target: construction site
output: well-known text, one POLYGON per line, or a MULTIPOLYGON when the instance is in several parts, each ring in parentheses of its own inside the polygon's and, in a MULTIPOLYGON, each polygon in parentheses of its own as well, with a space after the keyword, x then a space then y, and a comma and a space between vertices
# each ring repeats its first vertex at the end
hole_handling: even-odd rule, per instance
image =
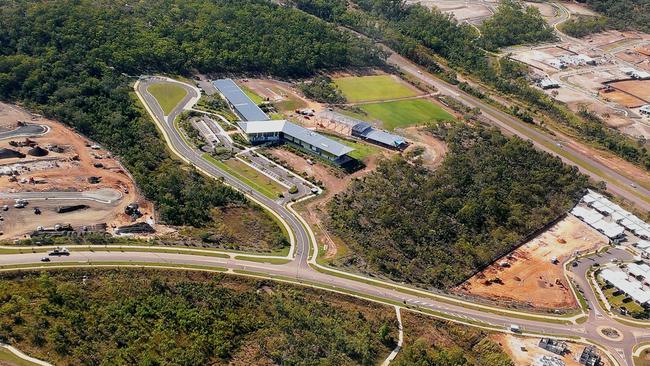
POLYGON ((572 342, 567 342, 549 338, 542 338, 524 337, 508 334, 495 334, 491 336, 494 341, 498 343, 511 358, 515 365, 548 366, 595 366, 599 365, 606 366, 611 366, 609 359, 603 355, 601 351, 594 347, 572 342))
POLYGON ((153 206, 140 195, 132 179, 116 159, 99 145, 83 137, 59 123, 28 112, 16 106, 0 103, 0 208, 0 230, 3 239, 15 239, 47 235, 83 235, 90 232, 112 234, 119 232, 140 232, 145 225, 144 232, 152 232, 155 220, 153 206))
POLYGON ((510 57, 529 66, 531 81, 556 100, 563 102, 574 111, 585 108, 601 117, 608 125, 634 137, 650 137, 650 119, 644 111, 644 107, 650 104, 650 72, 650 35, 638 32, 605 31, 579 39, 564 37, 557 43, 530 47, 515 47, 508 50, 510 57))
POLYGON ((542 233, 472 277, 454 290, 458 293, 477 297, 501 304, 520 305, 536 309, 555 309, 568 310, 577 308, 578 304, 564 274, 564 262, 580 253, 589 252, 607 244, 609 239, 570 214, 542 233))

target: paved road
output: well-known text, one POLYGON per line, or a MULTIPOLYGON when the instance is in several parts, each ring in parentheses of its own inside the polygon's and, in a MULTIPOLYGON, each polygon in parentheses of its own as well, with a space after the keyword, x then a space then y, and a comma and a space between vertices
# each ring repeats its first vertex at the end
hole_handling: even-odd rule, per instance
POLYGON ((102 189, 80 192, 57 191, 37 192, 18 192, 14 193, 0 192, 0 199, 24 199, 28 201, 35 200, 89 200, 107 204, 112 204, 118 201, 122 198, 121 192, 110 188, 102 188, 102 189))
POLYGON ((0 132, 0 140, 22 137, 30 137, 43 135, 47 133, 50 129, 45 125, 27 123, 13 130, 9 131, 0 132))
POLYGON ((558 142, 551 136, 480 100, 464 92, 457 87, 436 78, 409 60, 384 47, 390 54, 388 62, 422 82, 434 87, 443 94, 448 95, 471 107, 478 107, 484 116, 488 118, 495 126, 508 133, 533 142, 536 147, 553 155, 559 156, 564 162, 570 165, 576 165, 584 173, 588 175, 596 181, 605 181, 609 191, 628 200, 646 211, 650 211, 650 191, 595 159, 588 152, 579 150, 567 144, 563 144, 561 148, 558 148, 558 142), (593 169, 587 169, 590 165, 593 169), (633 184, 638 188, 633 188, 633 184))
MULTIPOLYGON (((299 217, 286 207, 254 191, 231 176, 205 161, 181 139, 171 123, 183 108, 191 107, 198 97, 198 93, 194 87, 182 84, 189 92, 182 104, 182 108, 177 108, 168 116, 164 116, 155 99, 145 90, 150 81, 145 80, 138 83, 136 89, 141 98, 145 101, 159 124, 163 129, 170 144, 177 153, 202 170, 249 194, 253 198, 280 216, 287 224, 295 236, 294 260, 284 265, 277 265, 183 254, 164 253, 114 252, 74 252, 69 257, 53 258, 54 262, 83 262, 123 261, 167 263, 223 267, 231 269, 244 270, 293 278, 300 282, 304 281, 349 291, 363 295, 398 302, 410 307, 436 311, 448 317, 454 317, 466 322, 478 321, 502 329, 513 323, 521 325, 526 332, 538 332, 570 337, 575 336, 594 340, 605 347, 621 365, 632 366, 630 351, 637 342, 650 340, 648 332, 639 333, 639 329, 620 324, 606 316, 583 324, 558 324, 539 320, 525 319, 514 316, 518 311, 504 309, 500 310, 486 306, 467 303, 448 297, 443 299, 425 291, 415 290, 407 294, 400 291, 345 277, 334 276, 314 269, 317 265, 313 256, 309 259, 310 235, 308 227, 302 225, 299 217), (612 326, 618 329, 624 336, 622 340, 614 341, 601 337, 597 328, 602 326, 612 326)), ((0 255, 0 265, 38 263, 41 253, 0 255)))

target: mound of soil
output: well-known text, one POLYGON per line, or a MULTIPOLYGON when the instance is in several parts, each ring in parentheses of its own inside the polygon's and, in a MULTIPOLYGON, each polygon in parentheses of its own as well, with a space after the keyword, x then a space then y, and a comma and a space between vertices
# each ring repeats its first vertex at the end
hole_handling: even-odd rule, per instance
POLYGON ((20 158, 24 158, 25 154, 22 153, 15 150, 4 148, 0 148, 0 159, 16 158, 16 157, 20 158))
POLYGON ((32 156, 36 156, 39 157, 48 155, 48 151, 44 149, 39 146, 36 146, 28 150, 28 154, 32 156))

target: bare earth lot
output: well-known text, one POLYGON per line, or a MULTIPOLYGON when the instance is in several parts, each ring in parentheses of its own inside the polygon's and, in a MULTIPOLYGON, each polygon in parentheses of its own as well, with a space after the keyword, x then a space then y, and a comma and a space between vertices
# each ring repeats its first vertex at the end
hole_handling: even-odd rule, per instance
MULTIPOLYGON (((569 349, 569 353, 563 356, 559 356, 549 351, 543 349, 538 346, 540 338, 521 337, 508 334, 495 334, 491 336, 492 340, 500 344, 504 350, 511 358, 516 366, 526 366, 533 365, 535 361, 543 356, 547 356, 561 358, 566 366, 581 366, 577 360, 585 346, 577 343, 567 343, 569 349)), ((601 356, 605 366, 611 365, 602 353, 601 356)))
POLYGON ((496 0, 477 1, 455 0, 407 0, 407 3, 419 3, 428 7, 437 7, 442 12, 453 15, 458 21, 468 21, 475 24, 481 23, 485 19, 489 18, 493 13, 493 9, 497 4, 496 0))
POLYGON ((32 201, 25 209, 13 209, 14 200, 0 201, 0 205, 9 205, 10 209, 2 214, 4 221, 0 221, 0 230, 4 233, 3 238, 21 237, 39 226, 50 227, 56 224, 69 224, 76 226, 105 223, 112 227, 132 223, 131 218, 124 213, 125 206, 132 202, 138 202, 144 215, 140 220, 144 220, 153 215, 153 205, 138 194, 135 184, 118 161, 112 158, 109 152, 97 146, 92 142, 59 123, 37 116, 33 117, 30 113, 12 105, 0 103, 0 127, 4 130, 14 130, 19 120, 49 126, 49 132, 42 136, 30 138, 35 144, 48 152, 46 156, 33 156, 28 154, 30 146, 10 146, 10 140, 21 143, 25 141, 24 137, 11 138, 0 141, 0 147, 17 151, 27 155, 23 158, 12 158, 0 159, 0 191, 9 193, 22 192, 53 192, 57 191, 76 192, 110 189, 120 193, 123 197, 116 202, 107 204, 85 200, 64 200, 32 201), (87 204, 88 209, 64 214, 57 214, 55 210, 57 206, 87 204), (34 215, 33 207, 39 207, 42 211, 41 215, 34 215), (13 171, 17 173, 16 179, 10 179, 9 173, 13 171), (97 183, 90 182, 91 177, 99 178, 97 183))
MULTIPOLYGON (((628 95, 640 100, 641 104, 645 104, 650 103, 650 80, 625 80, 608 84, 616 89, 617 89, 628 95)), ((633 107, 637 107, 640 105, 636 105, 633 107)))
POLYGON ((578 219, 572 216, 568 216, 545 232, 517 249, 504 258, 494 263, 485 270, 471 278, 456 289, 457 292, 476 296, 499 302, 512 302, 526 304, 534 308, 555 309, 571 309, 576 307, 577 303, 563 273, 563 262, 580 251, 584 252, 593 250, 607 243, 605 237, 589 227, 578 219), (560 262, 555 264, 550 261, 555 257, 560 262), (508 263, 509 267, 499 266, 504 261, 508 263))

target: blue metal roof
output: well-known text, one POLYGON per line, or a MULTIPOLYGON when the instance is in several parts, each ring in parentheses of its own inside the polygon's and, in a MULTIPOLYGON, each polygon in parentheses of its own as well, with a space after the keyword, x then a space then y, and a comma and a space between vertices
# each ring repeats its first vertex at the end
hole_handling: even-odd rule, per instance
POLYGON ((355 150, 346 145, 308 129, 288 121, 284 120, 274 120, 272 121, 259 121, 239 122, 238 125, 246 134, 280 132, 305 142, 317 148, 335 156, 340 157, 355 150))
POLYGON ((384 144, 389 146, 398 147, 406 143, 405 139, 400 136, 388 133, 380 130, 372 129, 363 135, 366 139, 376 141, 384 144))
POLYGON ((266 121, 271 119, 241 90, 241 88, 231 79, 221 79, 213 81, 213 84, 235 109, 243 121, 266 121))

